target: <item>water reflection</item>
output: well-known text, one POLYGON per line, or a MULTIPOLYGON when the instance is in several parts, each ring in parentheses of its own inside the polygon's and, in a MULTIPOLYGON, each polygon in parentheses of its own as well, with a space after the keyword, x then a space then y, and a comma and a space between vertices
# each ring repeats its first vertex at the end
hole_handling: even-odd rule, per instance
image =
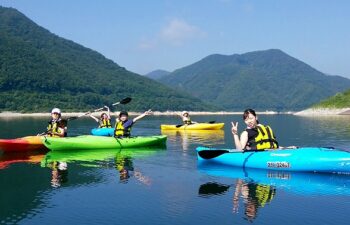
POLYGON ((203 197, 207 197, 219 195, 222 195, 229 191, 230 187, 234 187, 232 199, 232 213, 239 213, 240 199, 244 205, 244 209, 245 219, 252 221, 257 217, 258 213, 258 209, 263 207, 272 201, 276 193, 276 188, 271 185, 267 185, 256 183, 242 179, 237 179, 235 185, 222 184, 215 182, 209 182, 201 185, 198 192, 199 196, 203 197))
POLYGON ((182 147, 184 151, 188 151, 190 149, 190 145, 193 144, 199 144, 207 146, 212 146, 217 145, 224 144, 224 131, 222 130, 162 130, 161 133, 168 136, 168 140, 173 143, 177 143, 179 140, 181 143, 182 147))
POLYGON ((294 172, 257 169, 233 167, 208 163, 199 163, 198 166, 199 170, 204 173, 212 176, 233 178, 238 179, 242 179, 247 181, 265 185, 270 185, 274 186, 278 189, 282 189, 286 191, 296 193, 302 195, 314 196, 315 195, 343 195, 350 196, 350 175, 344 174, 335 174, 313 173, 294 172))
POLYGON ((151 156, 164 149, 154 148, 148 148, 146 149, 128 149, 122 150, 104 149, 94 150, 64 151, 52 151, 46 154, 41 163, 41 167, 47 167, 52 169, 52 177, 51 182, 53 187, 60 187, 63 183, 67 182, 68 166, 71 163, 85 167, 116 168, 119 174, 119 179, 120 183, 128 183, 129 179, 133 177, 144 185, 151 185, 151 179, 143 174, 140 169, 134 166, 133 159, 151 156))
POLYGON ((42 151, 40 152, 35 151, 33 152, 15 152, 8 154, 4 154, 0 155, 0 170, 3 169, 8 168, 10 165, 18 163, 24 163, 39 164, 41 161, 45 156, 45 155, 42 151))

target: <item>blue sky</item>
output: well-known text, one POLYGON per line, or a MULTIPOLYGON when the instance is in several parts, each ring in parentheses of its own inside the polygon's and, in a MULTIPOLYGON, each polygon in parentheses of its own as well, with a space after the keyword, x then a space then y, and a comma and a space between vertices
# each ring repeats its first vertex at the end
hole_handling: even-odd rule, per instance
POLYGON ((253 0, 166 0, 162 1, 150 0, 146 1, 118 0, 62 0, 58 1, 38 0, 0 0, 0 5, 16 8, 38 24, 58 35, 76 42, 99 52, 129 70, 142 74, 158 69, 173 70, 193 63, 211 54, 233 54, 274 48, 281 49, 292 56, 305 62, 324 73, 344 76, 350 78, 350 1, 344 0, 253 0))

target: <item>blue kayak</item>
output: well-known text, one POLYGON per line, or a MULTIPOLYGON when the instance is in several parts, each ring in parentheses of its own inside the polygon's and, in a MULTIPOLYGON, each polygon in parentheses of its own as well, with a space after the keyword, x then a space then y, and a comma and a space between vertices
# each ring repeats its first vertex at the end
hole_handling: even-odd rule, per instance
POLYGON ((318 172, 345 173, 350 173, 350 152, 331 148, 309 147, 303 147, 295 149, 278 149, 261 151, 248 151, 244 152, 233 149, 222 149, 202 147, 198 147, 197 149, 198 161, 205 161, 238 167, 248 168, 265 169, 287 171, 318 172))
POLYGON ((91 130, 91 134, 97 136, 114 136, 114 128, 95 128, 91 130))
POLYGON ((283 190, 301 195, 313 196, 316 195, 343 195, 350 196, 350 179, 348 174, 337 174, 315 173, 298 172, 286 171, 266 170, 250 168, 234 167, 212 163, 202 160, 198 165, 199 171, 208 175, 218 177, 223 177, 236 179, 240 179, 249 183, 255 183, 265 185, 270 185, 283 190))

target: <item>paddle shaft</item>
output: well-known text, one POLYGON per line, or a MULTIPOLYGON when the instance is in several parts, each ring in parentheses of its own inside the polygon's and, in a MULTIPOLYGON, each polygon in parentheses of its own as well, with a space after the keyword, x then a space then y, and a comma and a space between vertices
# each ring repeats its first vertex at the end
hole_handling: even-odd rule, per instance
MULTIPOLYGON (((125 104, 129 103, 132 99, 129 97, 126 98, 118 102, 112 104, 112 106, 115 106, 121 104, 125 104)), ((77 119, 86 115, 90 114, 92 112, 88 111, 90 112, 87 112, 81 115, 67 118, 68 121, 71 120, 77 119)), ((106 107, 101 107, 103 108, 99 108, 92 111, 94 112, 98 112, 101 111, 106 107)))

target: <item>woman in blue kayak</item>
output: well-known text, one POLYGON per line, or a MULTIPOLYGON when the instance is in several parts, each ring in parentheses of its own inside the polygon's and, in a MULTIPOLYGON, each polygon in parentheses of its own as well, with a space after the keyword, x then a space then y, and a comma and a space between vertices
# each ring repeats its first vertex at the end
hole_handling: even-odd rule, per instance
POLYGON ((91 114, 90 113, 90 117, 94 119, 99 125, 99 128, 110 128, 112 127, 111 122, 110 110, 108 106, 105 106, 103 107, 107 109, 107 113, 102 113, 100 117, 100 119, 99 119, 95 117, 91 114))
POLYGON ((133 119, 129 119, 128 114, 129 113, 125 111, 121 111, 118 118, 116 119, 116 123, 115 127, 114 136, 118 138, 129 137, 131 136, 131 129, 135 122, 139 120, 148 115, 151 115, 153 111, 149 110, 147 111, 133 119))
POLYGON ((232 132, 235 144, 237 150, 258 150, 271 149, 275 149, 279 147, 278 143, 271 128, 268 126, 263 125, 259 123, 257 115, 253 109, 246 109, 243 114, 243 119, 247 127, 242 133, 240 137, 238 135, 238 123, 231 122, 232 126, 231 132, 232 132))

